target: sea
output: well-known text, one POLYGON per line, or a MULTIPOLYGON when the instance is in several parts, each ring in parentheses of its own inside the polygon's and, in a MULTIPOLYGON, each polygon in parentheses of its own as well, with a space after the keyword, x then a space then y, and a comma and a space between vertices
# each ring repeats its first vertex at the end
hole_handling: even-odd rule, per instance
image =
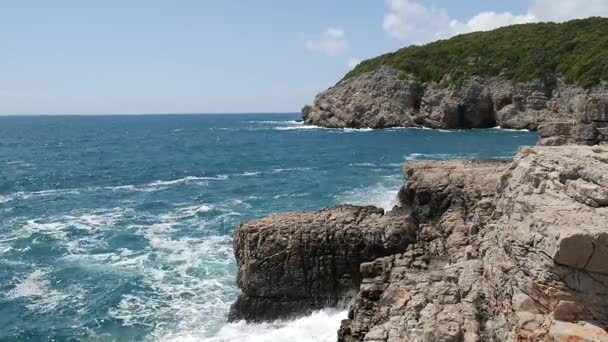
POLYGON ((465 130, 440 130, 400 128, 382 130, 362 129, 328 129, 301 124, 298 114, 236 114, 228 115, 42 116, 0 116, 0 341, 335 341, 337 328, 347 313, 330 309, 292 320, 264 324, 226 323, 229 306, 240 294, 235 282, 236 269, 231 236, 241 222, 278 212, 318 209, 339 204, 376 205, 389 210, 404 179, 400 167, 408 161, 468 158, 512 158, 520 146, 536 144, 538 137, 532 132, 495 129, 465 130))

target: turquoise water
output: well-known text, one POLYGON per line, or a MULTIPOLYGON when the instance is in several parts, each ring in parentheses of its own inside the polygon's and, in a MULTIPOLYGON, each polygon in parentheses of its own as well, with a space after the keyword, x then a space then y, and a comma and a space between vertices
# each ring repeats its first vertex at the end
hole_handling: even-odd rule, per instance
MULTIPOLYGON (((406 160, 481 157, 511 158, 519 146, 535 144, 538 136, 527 132, 498 130, 438 131, 420 129, 362 130, 336 130, 322 129, 297 123, 295 115, 209 115, 53 117, 0 117, 0 341, 89 340, 93 341, 246 340, 249 335, 268 342, 290 327, 289 323, 270 325, 224 324, 227 310, 238 293, 234 280, 236 269, 232 253, 231 234, 241 221, 287 210, 314 209, 341 203, 374 204, 390 209, 401 182, 400 167, 406 160)), ((286 334, 301 334, 301 340, 324 340, 314 322, 338 324, 340 320, 318 314, 286 334)))

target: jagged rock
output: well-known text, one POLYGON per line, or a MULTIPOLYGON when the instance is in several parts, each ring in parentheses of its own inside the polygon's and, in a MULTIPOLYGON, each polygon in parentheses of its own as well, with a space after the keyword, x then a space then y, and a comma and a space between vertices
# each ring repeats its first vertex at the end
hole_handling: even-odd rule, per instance
POLYGON ((361 280, 359 265, 363 262, 403 251, 414 238, 414 221, 401 215, 385 215, 383 209, 374 207, 360 207, 346 205, 314 212, 297 212, 273 215, 260 220, 243 223, 235 234, 234 249, 239 269, 237 281, 243 293, 231 308, 230 320, 266 321, 298 314, 304 314, 326 307, 334 307, 340 304, 347 305, 358 289, 361 280))
POLYGON ((539 147, 522 149, 517 158, 508 168, 495 164, 452 162, 424 162, 409 164, 406 169, 408 182, 399 194, 406 212, 412 212, 420 226, 416 243, 411 244, 406 252, 361 265, 364 276, 359 294, 339 332, 339 341, 608 341, 608 238, 608 204, 601 204, 608 184, 608 148, 571 147, 539 147), (376 289, 371 296, 367 288, 376 289))
POLYGON ((421 83, 414 78, 384 65, 377 70, 344 80, 316 96, 313 106, 306 106, 303 112, 305 123, 334 128, 357 127, 382 128, 400 126, 404 127, 459 128, 484 128, 498 126, 505 128, 540 130, 542 145, 560 145, 574 143, 591 145, 608 140, 608 87, 606 83, 587 89, 568 84, 558 77, 551 80, 515 83, 500 77, 483 78, 475 77, 468 79, 457 85, 449 84, 421 83))

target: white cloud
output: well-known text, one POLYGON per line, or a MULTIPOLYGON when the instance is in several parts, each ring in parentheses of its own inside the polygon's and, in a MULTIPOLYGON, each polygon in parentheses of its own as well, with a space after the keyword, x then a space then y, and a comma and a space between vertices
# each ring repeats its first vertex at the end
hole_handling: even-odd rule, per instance
POLYGON ((383 23, 383 29, 390 35, 401 40, 406 40, 415 43, 420 43, 443 38, 449 34, 451 20, 446 11, 433 6, 427 7, 415 1, 409 0, 387 0, 386 3, 390 11, 385 15, 383 23))
POLYGON ((559 22, 573 19, 590 17, 593 16, 608 16, 608 0, 531 0, 530 3, 529 13, 533 14, 539 21, 555 21, 559 22))
POLYGON ((349 70, 354 69, 357 65, 361 63, 361 59, 353 57, 352 57, 348 59, 347 65, 349 69, 349 70))
POLYGON ((560 22, 578 18, 583 18, 593 16, 608 16, 608 0, 529 0, 529 7, 527 12, 522 14, 487 12, 481 12, 464 22, 451 18, 445 9, 424 5, 414 0, 386 0, 388 11, 384 17, 383 28, 390 36, 411 43, 424 43, 453 36, 459 34, 477 31, 485 31, 505 26, 542 21, 553 21, 560 22))
POLYGON ((520 15, 514 15, 508 12, 503 13, 487 12, 482 12, 470 19, 466 23, 462 23, 456 20, 453 20, 450 25, 452 28, 454 33, 464 33, 478 31, 486 31, 495 29, 500 27, 518 24, 531 23, 537 21, 534 15, 530 14, 520 15))
POLYGON ((309 40, 305 42, 305 46, 308 50, 323 53, 330 56, 336 56, 344 52, 349 48, 349 44, 344 31, 341 29, 329 27, 323 33, 319 39, 313 40, 309 40))

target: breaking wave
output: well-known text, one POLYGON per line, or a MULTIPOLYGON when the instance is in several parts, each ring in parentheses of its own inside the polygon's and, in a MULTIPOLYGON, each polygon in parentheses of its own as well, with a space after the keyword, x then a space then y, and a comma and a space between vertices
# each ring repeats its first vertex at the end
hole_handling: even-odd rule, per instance
POLYGON ((239 342, 243 341, 256 342, 281 342, 285 341, 298 342, 334 342, 337 338, 337 332, 342 320, 347 318, 347 311, 323 310, 314 313, 308 316, 293 320, 258 324, 249 324, 242 322, 228 324, 223 327, 212 337, 205 337, 196 332, 181 333, 167 336, 163 336, 162 341, 183 342, 197 341, 214 342, 239 342))

